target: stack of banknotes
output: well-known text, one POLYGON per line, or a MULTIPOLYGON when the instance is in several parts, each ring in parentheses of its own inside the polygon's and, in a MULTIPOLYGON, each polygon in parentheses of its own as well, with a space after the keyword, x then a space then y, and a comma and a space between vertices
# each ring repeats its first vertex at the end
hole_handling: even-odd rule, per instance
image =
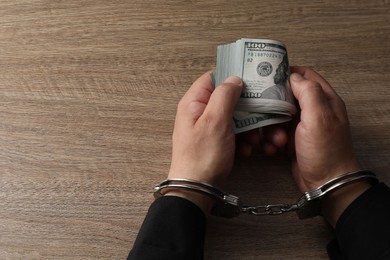
POLYGON ((214 85, 217 87, 229 76, 238 76, 243 80, 244 86, 240 99, 236 107, 233 117, 233 125, 235 133, 239 133, 262 127, 268 125, 280 123, 290 120, 297 110, 294 101, 293 95, 290 88, 288 78, 290 73, 286 46, 278 41, 263 39, 248 39, 244 38, 232 43, 218 46, 217 51, 217 61, 216 68, 213 74, 214 85))

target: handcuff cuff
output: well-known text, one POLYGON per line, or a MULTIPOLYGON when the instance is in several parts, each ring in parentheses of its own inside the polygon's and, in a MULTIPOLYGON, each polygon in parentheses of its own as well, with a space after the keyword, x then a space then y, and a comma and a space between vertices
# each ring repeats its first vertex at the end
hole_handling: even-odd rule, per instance
POLYGON ((175 190, 184 190, 199 193, 207 196, 215 200, 215 204, 211 211, 212 215, 220 217, 231 218, 236 217, 242 213, 248 213, 256 216, 271 215, 279 215, 288 212, 295 211, 300 219, 304 219, 321 215, 321 208, 320 201, 325 195, 346 185, 364 179, 368 180, 372 184, 377 184, 378 180, 375 174, 366 170, 351 172, 337 177, 329 181, 315 189, 304 193, 295 203, 289 204, 273 204, 254 206, 245 206, 239 197, 227 193, 207 183, 195 180, 175 178, 166 180, 155 186, 154 191, 154 197, 157 198, 165 195, 168 191, 175 190))

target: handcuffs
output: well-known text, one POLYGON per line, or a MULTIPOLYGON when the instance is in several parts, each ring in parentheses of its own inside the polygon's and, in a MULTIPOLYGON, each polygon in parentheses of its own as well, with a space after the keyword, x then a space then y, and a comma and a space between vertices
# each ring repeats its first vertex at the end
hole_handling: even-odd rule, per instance
POLYGON ((289 204, 273 204, 254 206, 245 206, 239 197, 227 193, 209 184, 199 181, 187 179, 168 179, 155 186, 154 191, 154 197, 157 198, 163 196, 170 190, 185 190, 202 194, 214 199, 216 203, 210 213, 215 216, 229 218, 237 217, 240 213, 247 213, 258 216, 269 215, 277 215, 289 212, 295 211, 300 219, 310 218, 321 214, 321 208, 320 201, 325 195, 346 185, 366 178, 372 184, 377 184, 378 180, 375 174, 366 170, 361 171, 351 172, 337 177, 329 181, 315 189, 304 193, 295 203, 289 204))

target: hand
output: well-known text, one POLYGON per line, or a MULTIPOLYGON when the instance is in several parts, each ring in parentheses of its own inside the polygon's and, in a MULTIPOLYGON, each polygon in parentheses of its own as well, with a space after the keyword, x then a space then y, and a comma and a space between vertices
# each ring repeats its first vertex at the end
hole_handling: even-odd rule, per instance
MULTIPOLYGON (((300 120, 291 141, 295 149, 295 154, 292 159, 292 169, 293 175, 300 189, 304 192, 317 188, 329 180, 343 174, 361 169, 354 152, 352 144, 347 113, 344 102, 336 93, 325 79, 315 72, 307 68, 301 67, 293 67, 290 82, 293 93, 297 99, 301 108, 300 120)), ((322 209, 324 215, 333 226, 338 218, 348 205, 362 193, 369 188, 369 184, 364 182, 349 185, 331 194, 324 201, 322 209)))
MULTIPOLYGON (((210 73, 206 73, 194 82, 191 87, 180 101, 178 106, 173 135, 173 146, 171 167, 169 173, 168 178, 184 178, 202 181, 215 186, 222 186, 230 173, 233 165, 235 150, 235 136, 232 129, 232 116, 234 109, 242 90, 242 81, 237 77, 231 77, 215 89, 212 84, 210 73)), ((204 196, 189 192, 176 191, 172 191, 166 194, 183 197, 192 201, 199 206, 206 212, 210 209, 212 203, 204 196)))
POLYGON ((354 154, 349 128, 348 117, 344 103, 328 83, 317 73, 307 68, 299 67, 293 68, 293 73, 290 78, 290 82, 293 93, 297 99, 301 108, 300 121, 296 127, 295 132, 295 155, 292 161, 292 170, 296 181, 299 187, 302 191, 306 191, 314 189, 331 179, 342 174, 361 169, 354 154))

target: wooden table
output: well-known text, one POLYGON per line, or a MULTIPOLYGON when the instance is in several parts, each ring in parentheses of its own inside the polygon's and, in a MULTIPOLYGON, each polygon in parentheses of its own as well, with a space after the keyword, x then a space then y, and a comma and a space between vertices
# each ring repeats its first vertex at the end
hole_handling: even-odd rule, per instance
MULTIPOLYGON (((151 0, 147 1, 77 0, 62 1, 36 0, 2 0, 0 7, 0 259, 124 259, 131 248, 152 199, 152 186, 165 178, 170 164, 171 138, 177 102, 196 78, 204 72, 214 68, 217 45, 232 42, 243 37, 279 39, 289 47, 290 64, 311 66, 324 75, 344 99, 348 108, 355 147, 362 166, 372 170, 386 183, 390 184, 389 156, 390 152, 390 70, 390 4, 384 0, 362 1, 261 1, 151 0)), ((326 259, 325 246, 333 234, 321 217, 299 221, 294 214, 274 217, 241 216, 232 220, 209 218, 205 259, 326 259)), ((226 190, 241 197, 246 203, 293 202, 300 194, 289 173, 288 161, 282 155, 270 159, 259 156, 237 162, 226 190)))

